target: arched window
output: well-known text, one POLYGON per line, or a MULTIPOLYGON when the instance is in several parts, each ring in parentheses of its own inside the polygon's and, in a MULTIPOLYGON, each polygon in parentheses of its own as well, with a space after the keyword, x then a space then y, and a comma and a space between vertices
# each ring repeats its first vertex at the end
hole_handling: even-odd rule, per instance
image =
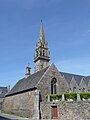
POLYGON ((43 50, 43 56, 45 56, 45 50, 43 50))
POLYGON ((51 81, 51 94, 56 94, 57 90, 56 92, 56 85, 57 81, 56 78, 53 78, 51 81))
POLYGON ((36 51, 36 55, 38 58, 38 51, 36 51))
POLYGON ((83 87, 82 92, 85 92, 85 88, 84 89, 83 87))
POLYGON ((79 92, 81 92, 81 89, 79 89, 79 92))
POLYGON ((73 87, 73 92, 76 92, 76 87, 73 87))

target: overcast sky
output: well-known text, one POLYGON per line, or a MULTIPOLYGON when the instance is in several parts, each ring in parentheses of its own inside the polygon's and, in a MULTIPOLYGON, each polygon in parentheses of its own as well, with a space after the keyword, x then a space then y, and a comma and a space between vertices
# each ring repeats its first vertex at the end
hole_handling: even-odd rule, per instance
POLYGON ((10 85, 12 87, 20 78, 24 77, 25 73, 25 69, 28 63, 30 63, 31 69, 32 67, 31 73, 33 73, 34 64, 33 63, 33 58, 36 45, 36 43, 38 40, 40 28, 40 22, 42 18, 45 36, 46 41, 48 41, 50 53, 51 53, 51 59, 50 64, 55 62, 55 64, 59 70, 60 71, 84 75, 90 75, 90 0, 0 0, 0 86, 6 86, 10 85))

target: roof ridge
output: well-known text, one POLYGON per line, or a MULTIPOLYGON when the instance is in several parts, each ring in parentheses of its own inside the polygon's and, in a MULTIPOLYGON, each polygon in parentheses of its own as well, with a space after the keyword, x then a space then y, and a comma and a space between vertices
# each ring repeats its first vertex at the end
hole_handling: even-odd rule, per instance
POLYGON ((73 75, 85 77, 88 77, 83 75, 73 73, 63 72, 59 72, 62 73, 73 75))
POLYGON ((50 64, 47 68, 47 69, 44 73, 41 78, 36 85, 37 86, 40 81, 41 81, 43 77, 50 68, 50 64))
POLYGON ((50 66, 50 65, 46 67, 41 69, 41 70, 38 71, 32 74, 28 77, 26 78, 30 78, 29 77, 38 73, 44 70, 50 66))

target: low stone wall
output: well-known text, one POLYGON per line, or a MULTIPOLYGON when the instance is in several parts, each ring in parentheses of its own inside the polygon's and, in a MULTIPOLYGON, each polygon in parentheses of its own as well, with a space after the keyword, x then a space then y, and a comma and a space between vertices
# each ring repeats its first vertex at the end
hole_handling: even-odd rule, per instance
POLYGON ((0 110, 2 110, 2 106, 4 98, 0 98, 0 110))
POLYGON ((43 103, 42 101, 41 106, 41 119, 51 119, 52 117, 52 108, 51 110, 52 106, 53 106, 57 105, 58 113, 58 120, 90 120, 90 102, 85 102, 87 101, 83 102, 85 101, 77 102, 65 102, 67 101, 63 102, 51 103, 43 103))
POLYGON ((32 117, 33 116, 34 104, 35 91, 29 91, 24 93, 23 93, 11 96, 6 97, 3 104, 3 111, 7 113, 14 114, 25 117, 32 117))
POLYGON ((0 101, 0 110, 2 110, 2 103, 0 101))

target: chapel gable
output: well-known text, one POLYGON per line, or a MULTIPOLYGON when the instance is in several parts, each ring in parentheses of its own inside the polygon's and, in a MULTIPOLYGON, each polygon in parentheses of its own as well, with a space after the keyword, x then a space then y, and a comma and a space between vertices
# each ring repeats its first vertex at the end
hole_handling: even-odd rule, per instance
POLYGON ((87 86, 84 80, 84 78, 82 78, 80 83, 79 86, 79 91, 83 92, 87 92, 87 86))
POLYGON ((78 92, 78 85, 74 77, 75 76, 73 76, 70 82, 70 91, 73 92, 78 92))

